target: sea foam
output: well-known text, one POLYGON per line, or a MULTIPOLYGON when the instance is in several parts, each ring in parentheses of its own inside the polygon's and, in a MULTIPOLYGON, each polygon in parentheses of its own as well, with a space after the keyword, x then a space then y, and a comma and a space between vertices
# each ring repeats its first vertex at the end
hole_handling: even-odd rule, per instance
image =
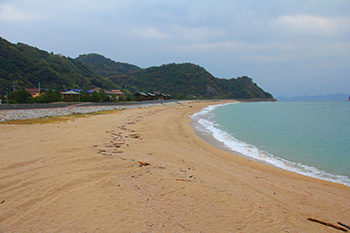
POLYGON ((266 151, 260 149, 255 146, 239 140, 223 130, 218 128, 216 124, 210 117, 210 113, 215 109, 222 106, 226 105, 228 104, 221 104, 219 105, 211 105, 192 115, 191 118, 196 124, 192 127, 194 127, 195 131, 200 132, 207 134, 211 136, 216 140, 226 149, 231 152, 256 161, 260 162, 286 170, 308 176, 333 182, 340 183, 345 185, 350 186, 350 178, 346 176, 338 175, 331 174, 320 170, 314 167, 307 165, 290 161, 287 160, 274 155, 266 151))

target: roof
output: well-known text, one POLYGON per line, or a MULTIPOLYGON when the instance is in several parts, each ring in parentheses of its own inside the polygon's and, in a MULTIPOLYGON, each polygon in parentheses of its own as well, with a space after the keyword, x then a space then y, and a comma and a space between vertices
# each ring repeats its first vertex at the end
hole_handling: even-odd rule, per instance
POLYGON ((138 92, 134 94, 134 96, 138 96, 151 97, 161 96, 166 97, 171 97, 171 95, 169 94, 165 94, 161 93, 157 94, 159 93, 154 94, 156 93, 150 93, 138 92))
POLYGON ((102 89, 101 88, 97 87, 90 90, 92 93, 94 91, 98 92, 102 89))
POLYGON ((146 97, 149 95, 147 94, 142 92, 138 92, 133 95, 140 95, 146 97))
POLYGON ((89 93, 91 93, 93 92, 89 90, 79 89, 74 89, 70 88, 65 90, 62 92, 71 91, 80 92, 78 93, 82 92, 86 92, 85 91, 89 93))
POLYGON ((124 94, 122 91, 118 90, 111 90, 111 92, 117 94, 122 94, 120 95, 124 94))
POLYGON ((69 90, 64 92, 60 93, 63 95, 80 95, 80 93, 75 91, 69 90))

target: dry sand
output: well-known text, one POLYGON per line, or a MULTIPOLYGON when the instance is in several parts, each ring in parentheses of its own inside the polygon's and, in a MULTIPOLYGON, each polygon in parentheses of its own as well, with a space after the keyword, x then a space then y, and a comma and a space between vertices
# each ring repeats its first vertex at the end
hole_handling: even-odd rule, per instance
POLYGON ((338 230, 305 220, 310 217, 336 224, 339 221, 350 225, 350 187, 307 177, 248 160, 213 147, 195 135, 189 123, 191 114, 214 102, 200 102, 173 106, 153 107, 145 109, 124 110, 111 114, 90 116, 59 123, 27 125, 0 125, 0 232, 340 232, 338 230), (149 165, 141 167, 139 161, 149 163, 149 165))

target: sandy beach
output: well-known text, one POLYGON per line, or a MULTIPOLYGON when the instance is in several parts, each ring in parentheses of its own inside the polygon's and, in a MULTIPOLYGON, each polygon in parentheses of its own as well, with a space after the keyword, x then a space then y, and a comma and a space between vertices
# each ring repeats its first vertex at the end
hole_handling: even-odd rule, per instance
POLYGON ((20 125, 0 125, 0 232, 340 232, 339 230, 313 222, 308 221, 307 218, 314 218, 334 224, 341 222, 350 225, 350 187, 293 173, 243 158, 212 146, 198 137, 192 129, 189 116, 207 106, 223 102, 196 102, 178 104, 171 106, 159 106, 140 109, 121 110, 110 114, 97 115, 75 118, 66 122, 57 122, 46 124, 20 125))

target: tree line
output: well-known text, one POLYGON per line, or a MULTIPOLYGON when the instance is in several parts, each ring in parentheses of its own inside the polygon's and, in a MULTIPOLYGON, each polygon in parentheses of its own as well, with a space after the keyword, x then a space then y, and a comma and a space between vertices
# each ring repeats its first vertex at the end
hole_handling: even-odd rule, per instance
MULTIPOLYGON (((56 88, 57 89, 49 89, 39 96, 33 97, 27 90, 23 89, 18 89, 14 91, 7 93, 3 93, 1 96, 1 100, 3 104, 7 103, 12 104, 35 103, 44 103, 63 102, 64 100, 63 96, 60 89, 56 88)), ((110 96, 105 93, 104 89, 100 89, 99 91, 94 91, 90 93, 86 90, 82 91, 78 97, 69 100, 75 102, 113 102, 126 101, 130 101, 134 100, 132 94, 128 91, 125 96, 117 96, 114 92, 110 96)))
MULTIPOLYGON (((202 67, 191 63, 176 64, 174 63, 142 69, 134 65, 125 63, 115 62, 101 55, 95 54, 82 55, 74 59, 57 54, 49 53, 22 43, 13 44, 1 38, 0 39, 0 93, 6 93, 9 88, 14 86, 19 89, 24 88, 30 88, 36 86, 40 82, 43 87, 58 87, 64 89, 67 87, 78 89, 91 89, 95 87, 99 87, 108 90, 112 89, 127 90, 134 93, 139 92, 158 92, 169 93, 173 98, 181 99, 273 99, 272 95, 266 92, 255 84, 251 78, 245 76, 236 78, 226 79, 216 78, 202 67)), ((80 101, 114 101, 113 97, 106 98, 102 93, 94 93, 88 96, 85 92, 80 94, 80 101)), ((50 102, 57 97, 51 93, 50 97, 44 96, 36 98, 24 98, 28 102, 50 102)), ((18 102, 15 93, 8 96, 10 101, 18 102)), ((127 100, 133 97, 127 96, 127 100)), ((26 96, 23 92, 21 96, 26 96)))

